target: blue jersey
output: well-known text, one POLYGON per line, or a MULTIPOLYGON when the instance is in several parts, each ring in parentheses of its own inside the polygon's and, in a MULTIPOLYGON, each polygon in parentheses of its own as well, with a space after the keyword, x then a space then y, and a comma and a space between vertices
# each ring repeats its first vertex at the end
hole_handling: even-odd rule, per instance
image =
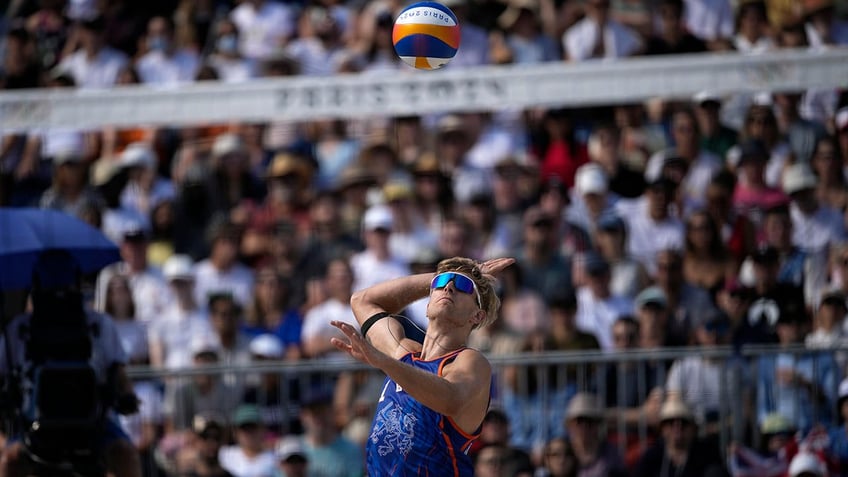
MULTIPOLYGON (((366 447, 368 476, 372 477, 395 476, 405 476, 460 477, 473 475, 473 466, 467 453, 472 443, 479 435, 479 428, 470 436, 457 427, 451 418, 432 410, 415 400, 391 379, 387 377, 378 405, 366 447)), ((413 353, 402 356, 401 361, 415 367, 440 376, 445 365, 453 361, 465 347, 430 361, 421 360, 413 353)))

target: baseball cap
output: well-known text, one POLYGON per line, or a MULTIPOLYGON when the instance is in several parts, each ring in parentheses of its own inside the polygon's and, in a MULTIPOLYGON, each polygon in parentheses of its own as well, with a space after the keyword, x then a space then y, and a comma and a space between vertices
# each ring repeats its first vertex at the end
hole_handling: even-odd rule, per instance
POLYGON ((807 472, 817 476, 822 477, 827 476, 827 471, 823 462, 814 454, 806 451, 802 451, 795 455, 790 464, 788 473, 790 477, 796 477, 807 472))
POLYGON ((589 194, 605 194, 608 190, 608 179, 606 174, 598 164, 586 164, 577 170, 575 178, 575 188, 578 193, 582 195, 589 194))
POLYGON ((153 151, 147 143, 135 142, 127 146, 125 150, 122 153, 119 160, 121 167, 127 168, 138 167, 142 167, 148 169, 154 168, 156 164, 156 159, 153 151))
POLYGON ((188 255, 176 254, 168 258, 163 265, 163 274, 167 280, 194 280, 193 260, 188 255))
POLYGON ((804 163, 799 163, 791 166, 785 171, 782 180, 782 187, 784 192, 789 195, 805 190, 815 188, 818 179, 808 165, 804 163))
POLYGON ((699 104, 697 105, 702 106, 708 103, 712 103, 720 105, 722 100, 719 95, 711 91, 703 90, 695 94, 692 99, 694 103, 699 104))
POLYGON ((584 257, 584 265, 586 273, 592 276, 599 276, 609 272, 610 266, 606 259, 596 252, 587 252, 584 257))
POLYGON ((243 426, 249 424, 262 424, 262 417, 259 409, 256 405, 248 404, 243 404, 237 408, 233 416, 233 424, 237 427, 243 426))
POLYGON ((635 297, 635 304, 638 309, 649 304, 654 304, 666 309, 668 302, 665 292, 660 288, 656 286, 652 286, 644 289, 635 297))
POLYGON ((128 242, 142 242, 147 240, 147 232, 143 224, 135 220, 129 220, 124 226, 122 233, 122 240, 128 242))
POLYGON ((243 151, 244 147, 244 144, 241 138, 237 134, 227 133, 216 137, 211 150, 212 157, 220 157, 225 155, 243 151))
POLYGON ((251 354, 258 357, 273 359, 281 359, 284 354, 284 346, 281 340, 275 335, 266 333, 255 337, 250 342, 248 347, 251 354))
POLYGON ((365 231, 384 230, 391 231, 393 227, 393 217, 390 209, 383 205, 376 205, 369 208, 364 215, 363 220, 363 227, 365 231))
POLYGON ((305 461, 308 460, 305 447, 301 439, 295 436, 287 436, 280 439, 275 448, 275 455, 279 461, 287 461, 290 459, 298 457, 305 461))

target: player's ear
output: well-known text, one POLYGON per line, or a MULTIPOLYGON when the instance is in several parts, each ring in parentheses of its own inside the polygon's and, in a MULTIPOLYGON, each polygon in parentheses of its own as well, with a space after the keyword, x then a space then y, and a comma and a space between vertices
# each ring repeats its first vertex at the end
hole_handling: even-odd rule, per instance
POLYGON ((486 316, 486 312, 483 310, 477 310, 471 319, 472 323, 476 326, 483 322, 486 316))

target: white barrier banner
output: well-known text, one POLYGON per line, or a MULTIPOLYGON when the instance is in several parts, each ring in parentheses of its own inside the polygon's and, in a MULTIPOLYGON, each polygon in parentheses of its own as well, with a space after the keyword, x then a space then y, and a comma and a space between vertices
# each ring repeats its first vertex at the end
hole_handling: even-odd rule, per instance
POLYGON ((56 127, 92 128, 106 126, 165 125, 184 125, 236 121, 304 120, 421 114, 456 111, 516 109, 532 107, 606 105, 637 101, 653 97, 685 98, 705 89, 720 94, 752 92, 848 87, 848 48, 819 52, 804 50, 782 51, 766 55, 710 54, 634 58, 625 60, 497 66, 391 75, 374 74, 321 77, 295 77, 263 79, 244 84, 200 83, 165 89, 137 86, 98 90, 67 89, 14 91, 0 93, 0 131, 23 131, 33 128, 56 127))

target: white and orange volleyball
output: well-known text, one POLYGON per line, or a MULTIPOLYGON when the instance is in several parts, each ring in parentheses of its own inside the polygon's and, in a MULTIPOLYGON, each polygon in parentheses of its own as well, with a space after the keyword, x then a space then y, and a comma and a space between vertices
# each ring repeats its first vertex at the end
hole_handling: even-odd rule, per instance
POLYGON ((450 9, 440 3, 429 1, 425 1, 411 4, 399 14, 394 24, 392 37, 395 50, 399 57, 406 63, 418 69, 429 70, 441 68, 449 62, 457 53, 460 42, 460 28, 456 17, 450 9))

